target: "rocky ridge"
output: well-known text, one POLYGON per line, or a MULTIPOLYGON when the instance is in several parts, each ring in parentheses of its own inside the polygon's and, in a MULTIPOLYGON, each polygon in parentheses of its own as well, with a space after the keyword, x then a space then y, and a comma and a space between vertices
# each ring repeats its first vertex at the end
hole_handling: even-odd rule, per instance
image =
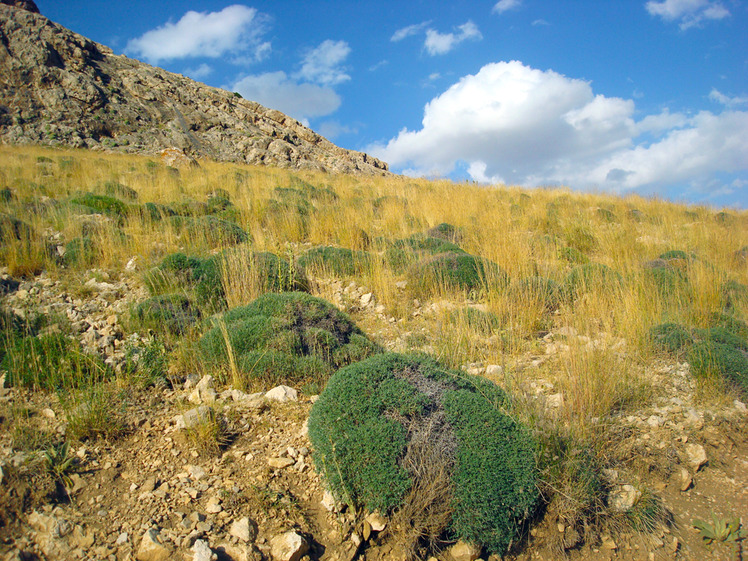
POLYGON ((238 94, 207 86, 187 78, 120 55, 33 12, 33 2, 0 2, 0 143, 59 145, 136 153, 155 154, 174 147, 191 156, 261 165, 342 173, 384 175, 389 174, 387 164, 366 154, 340 148, 287 115, 242 98, 238 94))

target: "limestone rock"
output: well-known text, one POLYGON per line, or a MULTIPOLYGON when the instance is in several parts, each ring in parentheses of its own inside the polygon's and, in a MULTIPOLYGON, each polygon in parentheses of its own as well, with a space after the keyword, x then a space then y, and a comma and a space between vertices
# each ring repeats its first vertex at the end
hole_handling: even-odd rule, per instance
POLYGON ((633 486, 628 484, 623 485, 619 485, 616 489, 612 491, 609 497, 609 504, 614 511, 621 512, 627 512, 638 502, 641 497, 641 492, 633 486))
POLYGON ((282 403, 290 401, 298 401, 298 392, 292 388, 284 385, 280 385, 268 391, 264 396, 265 400, 280 402, 282 403))
POLYGON ((177 429, 189 429, 194 427, 211 419, 214 413, 212 408, 206 405, 202 405, 197 408, 191 409, 180 415, 177 415, 174 419, 177 429))
POLYGON ((387 519, 378 512, 376 511, 371 513, 367 516, 365 520, 370 526, 372 530, 376 532, 380 532, 384 530, 387 524, 387 519))
POLYGON ((232 536, 245 543, 251 542, 255 540, 257 535, 257 525, 247 517, 244 517, 233 522, 228 533, 232 536))
POLYGON ((690 443, 686 445, 686 452, 689 465, 693 468, 694 472, 698 471, 702 466, 706 464, 708 460, 707 457, 706 452, 702 445, 690 443))
POLYGON ((688 490, 693 484, 693 479, 691 475, 687 469, 681 467, 680 474, 680 490, 684 492, 688 490))
POLYGON ((199 539, 195 541, 192 547, 193 555, 192 561, 211 561, 217 559, 217 557, 212 551, 208 545, 206 541, 199 539))
POLYGON ((449 548, 449 552, 450 558, 454 561, 475 561, 480 555, 480 548, 472 544, 470 544, 460 539, 456 544, 449 548))
POLYGON ((295 531, 290 531, 275 537, 270 540, 272 558, 276 561, 299 561, 304 554, 309 550, 309 546, 305 539, 295 531))
POLYGON ((138 561, 166 561, 171 558, 172 554, 171 549, 165 546, 161 541, 158 529, 151 528, 144 533, 135 556, 138 561))

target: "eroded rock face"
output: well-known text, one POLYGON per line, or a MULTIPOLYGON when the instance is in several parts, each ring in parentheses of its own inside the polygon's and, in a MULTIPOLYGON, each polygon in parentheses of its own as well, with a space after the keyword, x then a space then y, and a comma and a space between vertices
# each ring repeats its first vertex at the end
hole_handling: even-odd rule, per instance
POLYGON ((53 144, 151 154, 155 155, 166 149, 182 150, 187 156, 341 173, 388 174, 387 164, 366 154, 339 148, 292 118, 226 91, 211 87, 126 57, 54 23, 32 10, 33 2, 18 0, 4 0, 0 7, 0 142, 12 144, 53 144))

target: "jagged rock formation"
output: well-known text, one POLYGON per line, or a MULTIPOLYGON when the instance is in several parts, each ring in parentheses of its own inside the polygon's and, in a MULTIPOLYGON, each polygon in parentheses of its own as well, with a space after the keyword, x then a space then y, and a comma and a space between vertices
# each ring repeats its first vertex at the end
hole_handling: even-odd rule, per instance
POLYGON ((50 21, 32 10, 37 7, 30 0, 3 0, 0 4, 0 142, 11 144, 54 144, 152 154, 174 146, 189 154, 221 160, 344 173, 388 174, 387 164, 366 154, 340 148, 287 115, 242 98, 236 94, 215 88, 120 55, 116 55, 109 49, 50 21))

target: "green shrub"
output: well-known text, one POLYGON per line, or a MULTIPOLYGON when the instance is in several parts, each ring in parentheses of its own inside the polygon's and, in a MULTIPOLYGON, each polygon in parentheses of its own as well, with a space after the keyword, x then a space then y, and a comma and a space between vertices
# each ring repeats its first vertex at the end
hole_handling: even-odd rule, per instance
POLYGON ((748 340, 745 338, 731 332, 724 327, 714 327, 707 329, 700 329, 695 332, 696 336, 706 341, 727 345, 740 350, 748 352, 748 340))
POLYGON ((235 245, 249 241, 249 235, 240 227, 234 223, 211 215, 196 217, 189 217, 177 216, 171 217, 172 224, 178 229, 185 231, 190 238, 194 240, 200 240, 204 239, 210 247, 215 247, 229 245, 235 245))
POLYGON ((167 294, 153 297, 141 302, 134 308, 133 315, 144 327, 160 331, 165 331, 175 334, 182 334, 200 319, 200 310, 196 308, 190 299, 182 294, 167 294))
POLYGON ((748 286, 740 283, 734 280, 730 280, 723 284, 721 291, 724 309, 729 311, 739 307, 744 307, 748 306, 748 286))
POLYGON ((560 306, 562 298, 562 288, 560 284, 553 280, 541 277, 530 277, 521 279, 513 284, 510 288, 510 296, 524 302, 535 302, 542 303, 548 311, 554 311, 560 306))
POLYGON ((713 315, 712 320, 712 325, 715 327, 721 327, 733 334, 745 340, 748 340, 748 324, 737 318, 728 314, 718 313, 713 315))
POLYGON ((0 214, 0 241, 5 242, 13 240, 26 241, 33 237, 33 229, 26 223, 14 217, 4 214, 0 214))
POLYGON ((492 286, 505 286, 508 282, 508 276, 499 266, 492 262, 463 252, 458 252, 441 253, 413 265, 408 272, 408 284, 418 293, 426 295, 442 287, 451 290, 456 290, 468 292, 478 292, 492 286))
POLYGON ((744 394, 748 394, 748 359, 740 349, 724 344, 711 341, 697 343, 689 350, 688 357, 692 375, 697 378, 716 376, 724 378, 744 394))
POLYGON ((85 354, 76 342, 61 334, 39 336, 28 336, 13 338, 6 343, 4 356, 0 364, 0 368, 8 373, 7 384, 49 390, 79 388, 86 387, 108 376, 108 370, 98 358, 85 354))
POLYGON ((129 376, 129 381, 134 382, 137 387, 146 388, 164 382, 166 378, 168 365, 168 359, 166 347, 160 342, 157 339, 153 338, 142 346, 133 346, 127 349, 126 354, 126 371, 129 376))
POLYGON ((91 193, 87 193, 71 199, 71 203, 92 209, 93 211, 121 219, 128 215, 129 209, 128 205, 124 202, 114 197, 105 195, 98 195, 91 193))
POLYGON ((562 260, 568 261, 569 263, 578 264, 584 265, 589 263, 589 258, 577 249, 572 247, 563 247, 558 249, 558 258, 562 260))
POLYGON ((216 195, 214 196, 210 196, 207 200, 206 209, 209 214, 213 214, 225 211, 234 207, 233 203, 230 200, 227 196, 216 195))
POLYGON ((141 211, 141 215, 144 219, 148 219, 152 221, 160 221, 164 218, 172 217, 176 215, 175 211, 171 208, 165 205, 151 202, 146 202, 141 211))
POLYGON ((622 279, 621 275, 606 265, 595 263, 589 263, 589 264, 578 266, 573 269, 567 277, 565 285, 565 290, 570 297, 575 298, 589 291, 602 290, 610 290, 620 287, 622 283, 622 279))
POLYGON ((659 259, 668 260, 688 260, 689 258, 688 254, 684 251, 680 250, 670 250, 659 255, 659 259))
POLYGON ((100 258, 101 254, 93 240, 88 237, 80 237, 73 239, 65 245, 65 252, 63 256, 63 261, 68 265, 78 265, 87 266, 93 264, 100 258))
POLYGON ((571 228, 567 231, 565 236, 567 245, 576 249, 582 253, 587 254, 597 249, 598 245, 598 241, 592 232, 588 229, 582 226, 576 226, 571 228))
POLYGON ((442 223, 430 229, 426 233, 427 237, 445 240, 453 244, 459 244, 462 240, 464 235, 462 229, 447 223, 442 223))
POLYGON ((693 341, 692 337, 686 329, 679 325, 672 323, 666 323, 655 326, 649 331, 649 338, 652 343, 657 349, 666 351, 672 353, 679 351, 685 346, 690 345, 693 341))
POLYGON ((136 201, 138 198, 138 193, 133 189, 121 183, 114 181, 106 181, 103 185, 104 192, 109 196, 124 199, 131 201, 136 201))
POLYGON ((398 240, 394 243, 394 247, 432 255, 449 252, 456 253, 466 253, 455 244, 444 239, 418 234, 405 239, 398 240))
POLYGON ((470 307, 465 307, 451 311, 447 319, 454 324, 463 324, 467 325, 472 329, 484 335, 490 335, 501 328, 501 321, 499 317, 492 313, 482 311, 476 308, 470 307))
MULTIPOLYGON (((449 514, 441 531, 484 546, 490 553, 503 554, 518 535, 518 527, 533 513, 537 500, 534 442, 528 431, 516 423, 504 410, 508 402, 506 395, 496 386, 487 380, 444 368, 427 356, 382 354, 339 370, 332 378, 311 411, 308 426, 315 464, 336 497, 354 507, 401 515, 409 510, 406 500, 416 498, 439 515, 449 514), (445 492, 435 497, 418 495, 432 491, 436 483, 443 486, 445 492), (430 500, 441 501, 434 506, 430 500)), ((423 528, 415 527, 412 531, 417 537, 423 528)), ((426 520, 421 523, 427 527, 433 522, 426 520)), ((407 526, 413 520, 402 520, 407 526)))
POLYGON ((654 286, 661 298, 665 299, 674 298, 684 294, 688 288, 688 276, 680 269, 667 266, 657 266, 644 269, 643 274, 644 278, 654 286))
POLYGON ((204 360, 211 365, 231 366, 231 356, 242 377, 234 382, 247 386, 254 380, 266 383, 278 383, 325 382, 334 369, 381 351, 379 346, 370 341, 345 314, 326 301, 300 292, 286 292, 278 294, 264 294, 249 305, 233 309, 214 320, 214 326, 199 340, 204 360))
POLYGON ((597 215, 602 221, 612 223, 617 221, 617 216, 611 211, 607 209, 603 208, 599 208, 595 211, 597 215))
POLYGON ((299 265, 306 269, 326 270, 343 277, 359 275, 364 271, 370 260, 369 254, 362 251, 354 251, 349 249, 324 246, 311 249, 299 258, 299 265))

